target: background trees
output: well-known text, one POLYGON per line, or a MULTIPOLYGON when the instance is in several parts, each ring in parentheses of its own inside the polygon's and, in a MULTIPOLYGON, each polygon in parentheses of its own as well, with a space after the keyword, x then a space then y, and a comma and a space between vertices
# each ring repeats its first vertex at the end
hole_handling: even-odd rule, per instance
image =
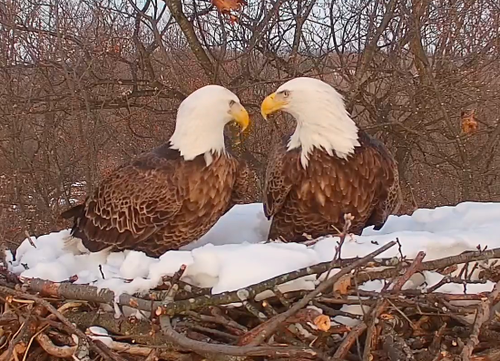
MULTIPOLYGON (((247 0, 140 0, 43 0, 9 0, 0 4, 0 237, 6 240, 22 239, 26 231, 34 234, 60 229, 59 213, 69 202, 80 201, 106 173, 122 162, 165 141, 172 133, 177 106, 188 93, 210 82, 224 85, 238 94, 254 117, 251 132, 235 150, 248 159, 261 174, 272 141, 295 125, 282 116, 275 122, 266 122, 259 116, 259 105, 264 96, 288 79, 303 75, 320 77, 341 90, 356 121, 388 145, 398 160, 405 194, 404 214, 415 208, 451 204, 467 200, 500 200, 500 123, 499 119, 500 99, 500 8, 495 0, 247 0)), ((236 134, 228 128, 229 139, 236 134)))

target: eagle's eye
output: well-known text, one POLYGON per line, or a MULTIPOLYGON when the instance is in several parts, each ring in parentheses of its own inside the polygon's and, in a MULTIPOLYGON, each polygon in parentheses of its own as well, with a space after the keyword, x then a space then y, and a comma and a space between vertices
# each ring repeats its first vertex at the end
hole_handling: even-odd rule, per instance
POLYGON ((284 90, 283 92, 282 90, 282 94, 285 98, 289 96, 289 91, 288 90, 284 90))
POLYGON ((231 107, 235 104, 237 103, 233 100, 230 100, 229 105, 231 107))

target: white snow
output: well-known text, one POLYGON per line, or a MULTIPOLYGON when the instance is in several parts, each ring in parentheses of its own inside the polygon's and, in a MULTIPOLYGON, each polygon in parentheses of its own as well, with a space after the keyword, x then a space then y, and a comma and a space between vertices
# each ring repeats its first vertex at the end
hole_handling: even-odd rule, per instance
MULTIPOLYGON (((117 294, 146 292, 160 283, 163 275, 173 275, 183 263, 188 266, 183 280, 200 287, 212 287, 212 294, 235 290, 298 269, 331 260, 334 255, 338 238, 326 237, 311 246, 292 243, 263 243, 271 223, 263 215, 261 203, 236 206, 229 212, 203 237, 180 250, 167 252, 158 259, 149 258, 143 252, 129 251, 108 254, 73 255, 62 250, 63 241, 69 234, 69 229, 30 239, 36 248, 26 239, 17 249, 15 258, 8 252, 9 269, 24 278, 40 278, 58 282, 77 276, 76 284, 92 284, 100 288, 109 288, 117 294)), ((459 254, 465 251, 476 250, 478 245, 492 249, 500 246, 500 203, 486 203, 466 202, 453 207, 449 206, 432 209, 419 209, 410 216, 391 216, 382 230, 365 229, 362 236, 354 236, 352 240, 347 239, 342 249, 342 258, 361 257, 398 238, 402 245, 402 253, 409 258, 415 257, 420 250, 426 253, 425 261, 459 254)), ((420 288, 436 284, 443 276, 433 272, 424 272, 414 276, 404 288, 420 288)), ((281 286, 282 291, 301 289, 310 290, 317 286, 316 276, 308 276, 281 286)), ((468 285, 468 293, 492 291, 493 283, 468 285)), ((446 284, 437 291, 460 294, 464 292, 461 284, 446 284)), ((378 281, 369 281, 359 288, 367 290, 380 290, 383 285, 378 281)), ((378 257, 399 257, 399 249, 396 245, 378 257)), ((258 298, 270 296, 267 291, 258 298)), ((359 306, 345 306, 347 310, 359 306)))

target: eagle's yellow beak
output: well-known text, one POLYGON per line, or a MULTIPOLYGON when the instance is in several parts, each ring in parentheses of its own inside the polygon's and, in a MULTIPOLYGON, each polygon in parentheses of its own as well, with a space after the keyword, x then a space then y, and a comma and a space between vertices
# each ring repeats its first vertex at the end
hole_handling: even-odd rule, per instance
POLYGON ((239 124, 241 128, 241 133, 243 133, 248 127, 250 123, 250 119, 249 115, 247 111, 241 104, 237 103, 230 108, 229 114, 234 118, 235 122, 239 124))
POLYGON ((271 94, 265 98, 261 105, 261 112, 262 116, 266 121, 268 116, 268 115, 282 109, 287 103, 285 99, 278 94, 274 93, 271 94))

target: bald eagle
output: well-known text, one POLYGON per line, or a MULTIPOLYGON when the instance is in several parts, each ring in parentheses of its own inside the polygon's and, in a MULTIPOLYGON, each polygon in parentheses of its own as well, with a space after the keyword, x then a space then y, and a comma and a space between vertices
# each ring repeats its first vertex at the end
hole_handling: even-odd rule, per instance
POLYGON ((268 239, 274 240, 281 238, 290 242, 300 242, 305 240, 304 234, 314 238, 337 233, 336 229, 342 231, 345 223, 344 215, 350 213, 354 217, 349 232, 358 236, 366 226, 374 226, 374 230, 380 230, 390 214, 397 211, 401 201, 397 163, 385 146, 358 127, 345 109, 343 98, 333 87, 322 81, 314 78, 300 77, 284 83, 276 91, 265 98, 261 105, 262 116, 267 119, 268 115, 281 110, 293 116, 298 124, 290 137, 279 142, 270 156, 266 171, 263 194, 264 213, 268 219, 272 219, 268 239))
POLYGON ((117 251, 129 249, 143 252, 152 257, 157 257, 169 250, 176 249, 200 238, 235 204, 249 202, 256 186, 255 174, 244 161, 239 161, 224 148, 224 126, 234 119, 244 131, 250 123, 249 115, 235 94, 222 86, 210 85, 196 90, 183 101, 178 109, 174 133, 168 142, 119 167, 99 184, 97 188, 84 202, 62 213, 63 218, 75 218, 71 234, 72 238, 66 241, 66 249, 78 249, 82 252, 117 251))

